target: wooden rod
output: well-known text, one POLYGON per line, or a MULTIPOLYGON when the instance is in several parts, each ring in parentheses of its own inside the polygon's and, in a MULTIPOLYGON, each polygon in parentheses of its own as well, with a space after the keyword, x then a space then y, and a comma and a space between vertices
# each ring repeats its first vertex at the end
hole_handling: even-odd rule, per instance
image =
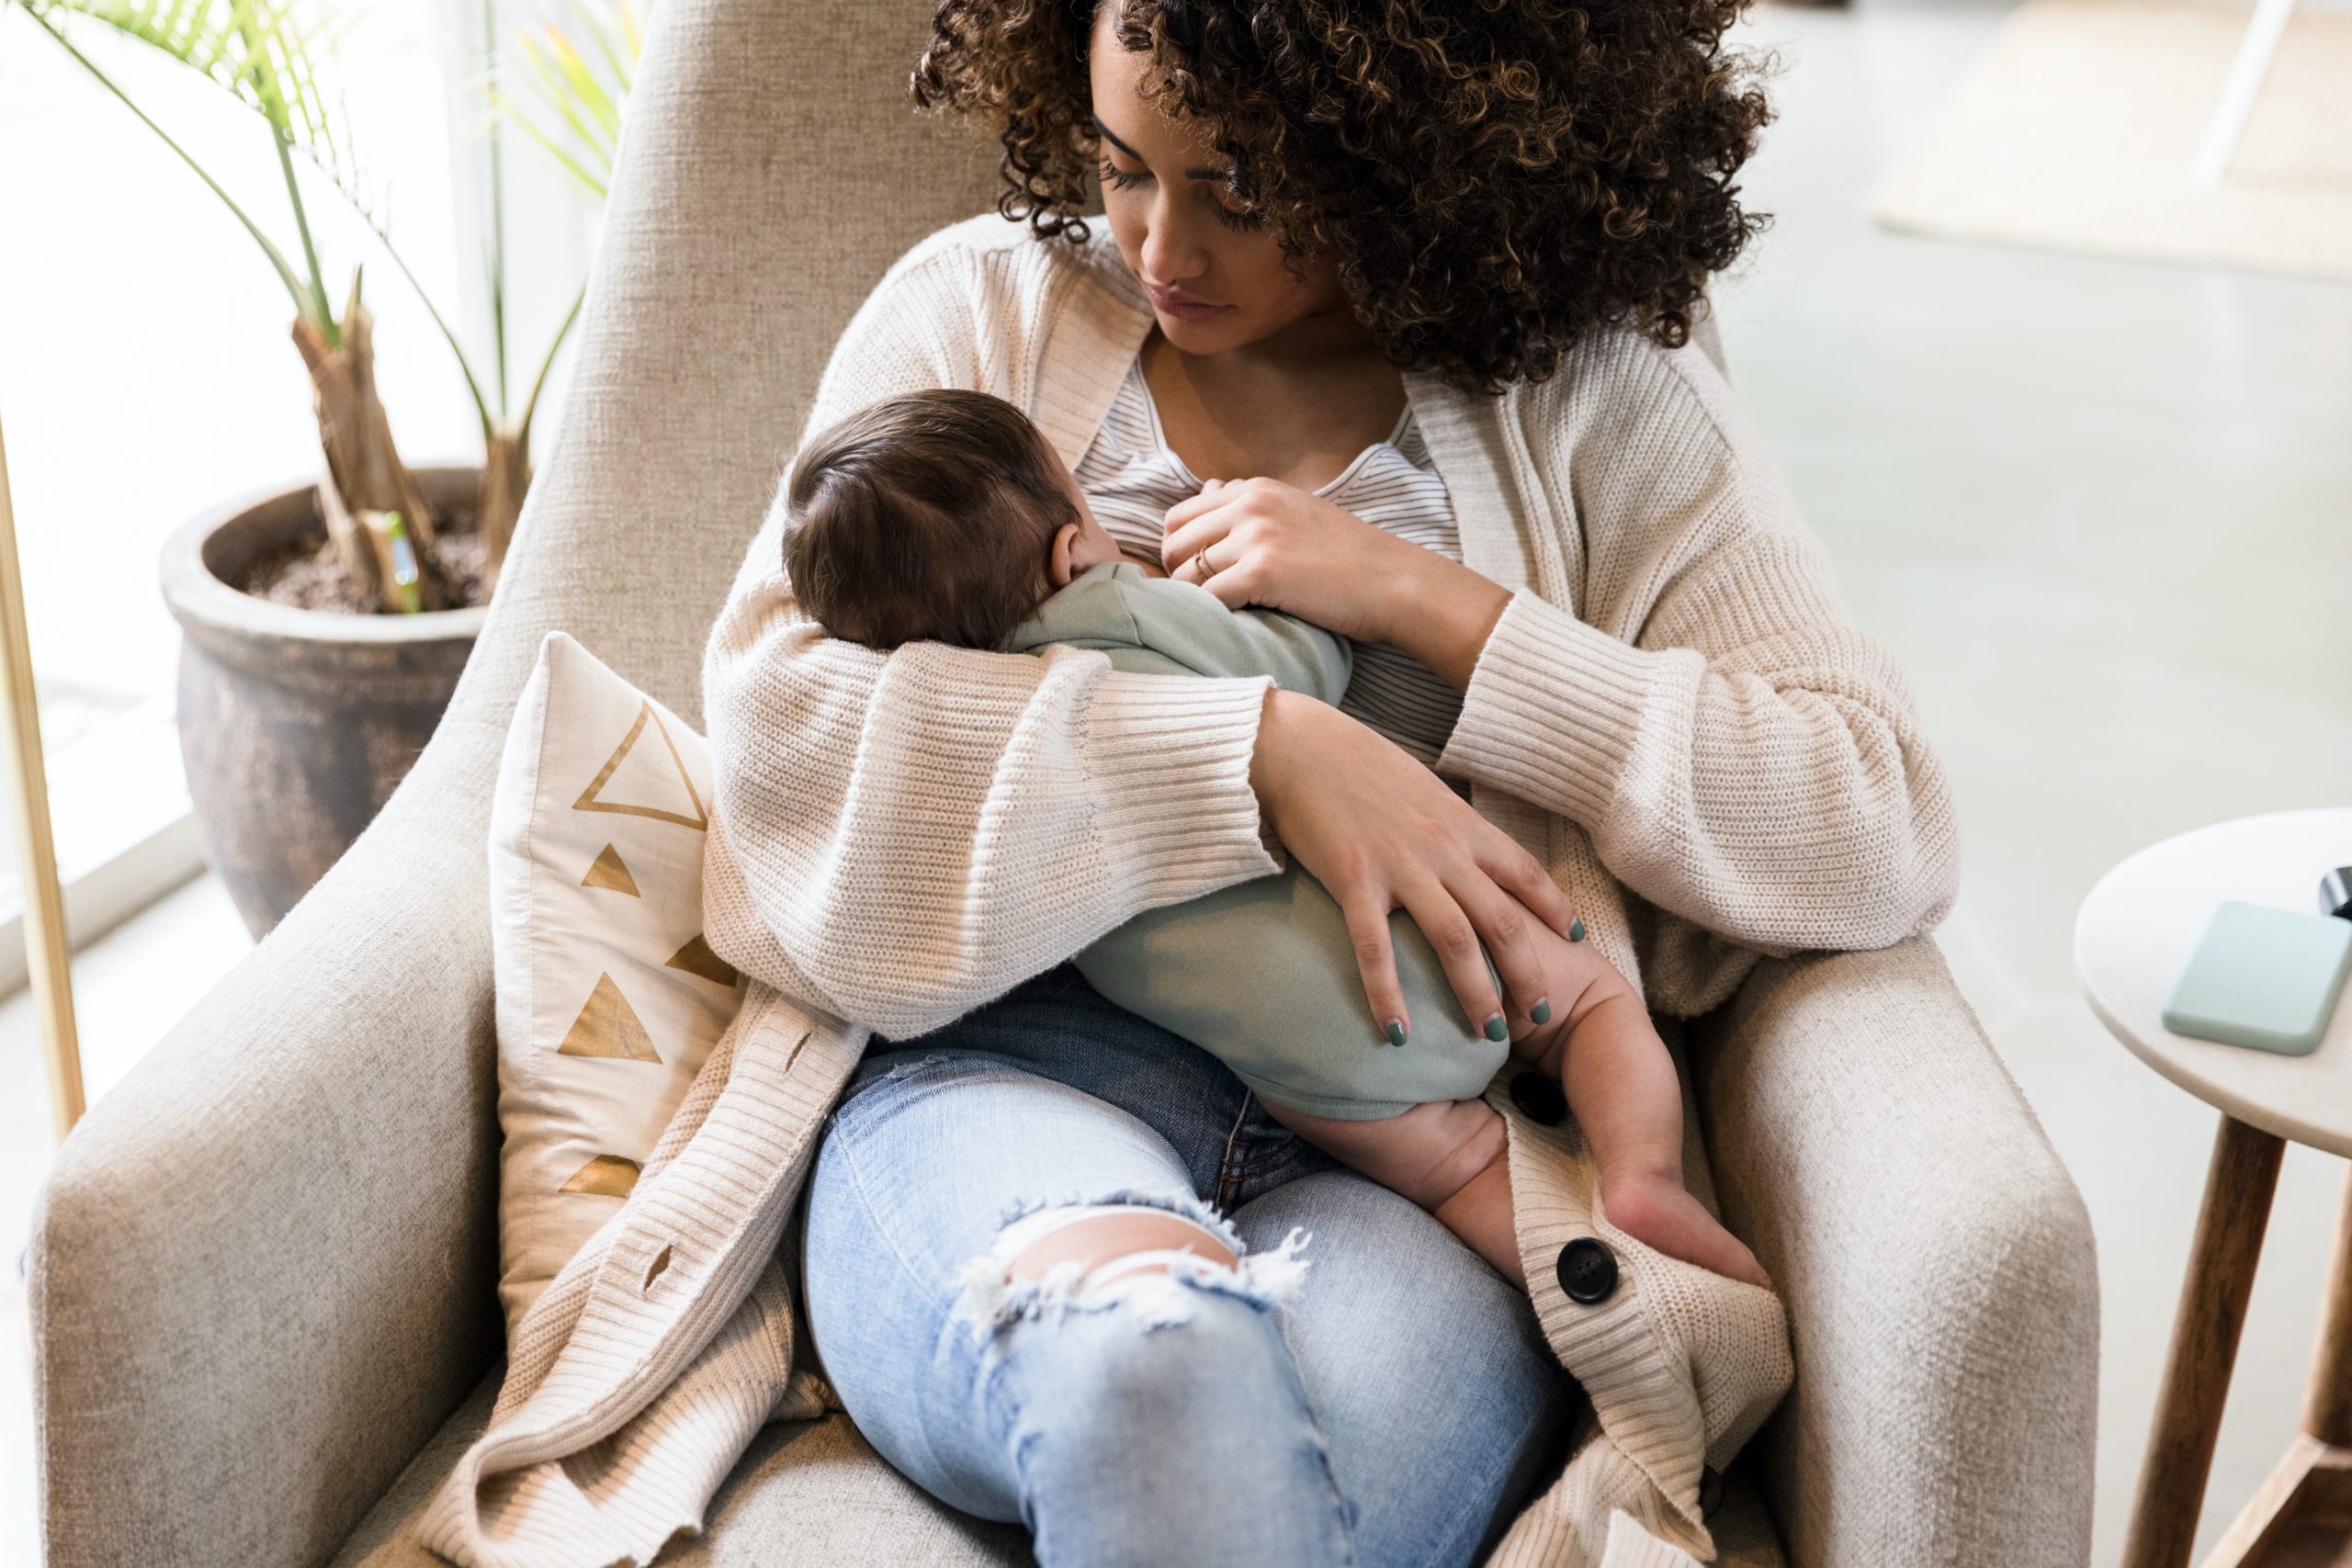
POLYGON ((2120 1568, 2185 1568, 2190 1559, 2210 1468, 2283 1153, 2284 1141, 2223 1114, 2218 1130, 2143 1464, 2120 1568))
POLYGON ((2348 1171, 2346 1189, 2339 1213, 2327 1296, 2324 1307, 2307 1394, 2303 1426, 2306 1433, 2319 1442, 2338 1449, 2352 1448, 2352 1171, 2348 1171))
POLYGON ((85 1111, 85 1095, 73 998, 69 945, 52 833, 38 705, 4 441, 0 441, 0 698, 6 709, 4 747, 15 786, 10 803, 24 910, 22 920, 29 979, 42 1039, 56 1137, 62 1142, 85 1111))

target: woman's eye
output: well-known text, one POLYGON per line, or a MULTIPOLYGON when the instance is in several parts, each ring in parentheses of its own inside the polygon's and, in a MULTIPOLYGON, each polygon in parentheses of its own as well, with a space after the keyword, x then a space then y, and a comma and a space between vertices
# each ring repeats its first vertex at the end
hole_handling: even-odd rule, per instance
POLYGON ((1217 191, 1215 200, 1215 214, 1218 221, 1228 230, 1250 231, 1261 227, 1261 217, 1256 210, 1245 205, 1238 205, 1240 198, 1233 195, 1228 188, 1217 191))
POLYGON ((1114 164, 1106 159, 1100 164, 1099 176, 1104 184, 1115 189, 1125 189, 1142 182, 1149 176, 1144 174, 1131 174, 1118 169, 1114 164))

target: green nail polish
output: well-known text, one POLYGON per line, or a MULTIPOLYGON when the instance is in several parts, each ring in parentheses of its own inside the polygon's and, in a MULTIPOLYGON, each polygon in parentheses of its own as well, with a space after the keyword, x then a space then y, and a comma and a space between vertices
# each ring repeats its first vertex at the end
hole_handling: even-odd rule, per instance
POLYGON ((1488 1040, 1499 1043, 1508 1039, 1509 1032, 1508 1024, 1502 1014, 1498 1012, 1490 1016, 1484 1025, 1484 1032, 1488 1040))
POLYGON ((1393 1046, 1400 1047, 1406 1044, 1408 1036, 1404 1024, 1397 1021, 1392 1021, 1386 1025, 1385 1034, 1389 1043, 1393 1046))
POLYGON ((1577 917, 1573 919, 1568 935, 1571 942, 1582 942, 1586 937, 1586 929, 1581 918, 1577 917))
POLYGON ((1552 1017, 1552 1007, 1547 998, 1538 1001, 1531 1010, 1531 1021, 1538 1025, 1547 1024, 1552 1017))

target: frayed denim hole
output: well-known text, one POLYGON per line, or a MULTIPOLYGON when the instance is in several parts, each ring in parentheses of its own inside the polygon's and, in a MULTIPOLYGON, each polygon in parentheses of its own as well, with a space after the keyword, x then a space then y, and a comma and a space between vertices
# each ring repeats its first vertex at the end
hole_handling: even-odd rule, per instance
MULTIPOLYGON (((1220 1216, 1211 1232, 1236 1256, 1230 1266, 1180 1249, 1151 1249, 1156 1267, 1129 1269, 1099 1281, 1092 1275, 1115 1269, 1116 1258, 1088 1271, 1073 1261, 1056 1265, 1039 1278, 1014 1280, 1008 1271, 1014 1259, 1001 1245, 971 1261, 957 1276, 958 1293, 950 1322, 967 1327, 975 1345, 983 1347, 983 1376, 987 1376, 1005 1355, 1007 1333, 1024 1321, 1056 1325, 1071 1313, 1132 1312, 1142 1333, 1190 1323, 1195 1293, 1221 1294, 1269 1313, 1294 1296, 1303 1283, 1309 1264, 1301 1255, 1311 1237, 1304 1229, 1295 1229, 1272 1251, 1253 1255, 1220 1216)), ((1128 1205, 1182 1214, 1183 1205, 1164 1201, 1128 1205)), ((1071 1205, 1025 1205, 1023 1214, 1071 1205)))

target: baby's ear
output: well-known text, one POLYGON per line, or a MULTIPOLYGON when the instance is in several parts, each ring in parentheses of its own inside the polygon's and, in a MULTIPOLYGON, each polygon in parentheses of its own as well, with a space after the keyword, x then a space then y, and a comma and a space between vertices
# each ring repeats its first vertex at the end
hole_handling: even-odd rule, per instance
POLYGON ((1048 575, 1052 587, 1057 590, 1067 587, 1082 570, 1077 560, 1078 547, 1082 533, 1081 525, 1070 522, 1057 529, 1049 554, 1048 575))

